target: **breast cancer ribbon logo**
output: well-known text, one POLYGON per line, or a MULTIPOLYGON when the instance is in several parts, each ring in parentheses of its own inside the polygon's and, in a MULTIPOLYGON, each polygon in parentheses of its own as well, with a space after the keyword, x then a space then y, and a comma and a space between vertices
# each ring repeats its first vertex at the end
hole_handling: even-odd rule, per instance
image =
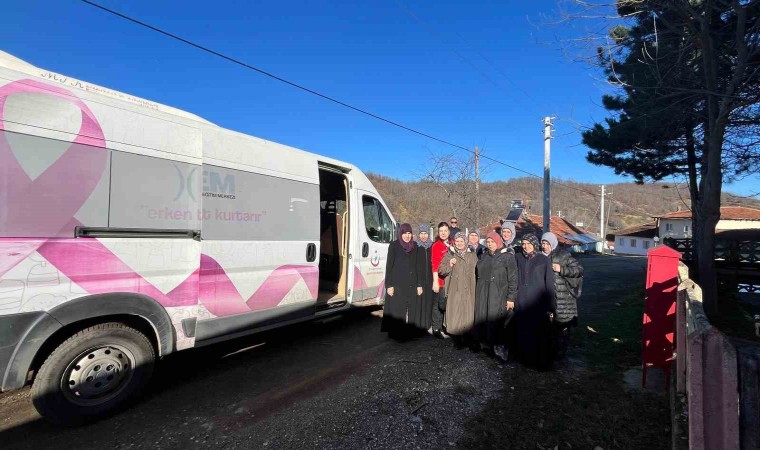
MULTIPOLYGON (((92 112, 83 101, 64 89, 29 79, 12 82, 0 87, 0 130, 5 131, 5 104, 13 94, 41 94, 60 98, 76 106, 81 111, 81 125, 76 137, 60 157, 34 180, 29 176, 15 156, 4 132, 0 134, 0 184, 4 191, 2 198, 6 204, 0 210, 0 226, 6 235, 21 238, 31 236, 60 237, 73 237, 74 227, 80 224, 74 217, 95 189, 106 167, 108 156, 103 130, 92 112)), ((9 252, 2 252, 0 260, 0 276, 38 248, 45 240, 12 238, 14 248, 9 252)))
MULTIPOLYGON (((8 237, 0 239, 0 277, 36 251, 85 291, 91 294, 114 292, 132 292, 144 294, 155 299, 164 306, 185 306, 198 304, 200 267, 167 294, 162 292, 133 270, 96 239, 73 240, 74 227, 83 225, 74 217, 95 189, 106 168, 108 156, 104 134, 92 111, 76 96, 62 88, 27 79, 10 83, 0 88, 0 131, 5 131, 4 109, 7 99, 14 94, 29 93, 49 95, 63 99, 78 107, 82 115, 80 130, 70 146, 54 163, 35 179, 30 177, 16 158, 4 133, 0 133, 0 190, 0 199, 7 204, 0 209, 0 227, 8 237)), ((249 299, 243 299, 223 270, 212 258, 202 255, 200 262, 211 282, 200 289, 201 297, 205 298, 209 311, 218 316, 242 313, 276 306, 301 279, 305 282, 312 298, 316 299, 318 291, 318 267, 289 265, 279 267, 270 274, 259 289, 249 299)))

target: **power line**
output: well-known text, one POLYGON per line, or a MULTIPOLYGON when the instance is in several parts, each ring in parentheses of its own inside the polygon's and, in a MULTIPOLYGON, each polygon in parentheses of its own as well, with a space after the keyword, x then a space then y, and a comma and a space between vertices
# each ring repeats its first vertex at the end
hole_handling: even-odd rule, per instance
MULTIPOLYGON (((386 118, 339 100, 278 76, 237 59, 166 31, 162 29, 116 11, 103 6, 90 0, 80 0, 84 3, 138 25, 188 45, 197 49, 213 55, 293 87, 375 119, 396 127, 446 145, 474 154, 474 151, 468 148, 431 135, 386 118)), ((542 176, 535 174, 486 155, 481 155, 481 157, 530 176, 538 178, 543 178, 542 176)), ((566 187, 596 197, 598 194, 556 182, 551 183, 566 187)))

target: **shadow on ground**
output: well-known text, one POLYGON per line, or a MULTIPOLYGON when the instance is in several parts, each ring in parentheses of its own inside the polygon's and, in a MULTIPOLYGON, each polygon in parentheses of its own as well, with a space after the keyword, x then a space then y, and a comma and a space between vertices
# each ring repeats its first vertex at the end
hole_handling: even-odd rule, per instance
MULTIPOLYGON (((581 324, 573 332, 573 343, 568 359, 557 365, 553 371, 542 373, 519 367, 507 377, 498 398, 490 401, 479 415, 468 419, 465 425, 465 436, 458 443, 459 448, 596 448, 668 448, 670 444, 670 418, 668 401, 663 389, 645 390, 630 387, 631 367, 640 367, 641 332, 644 292, 644 258, 625 260, 614 257, 581 258, 586 270, 583 296, 580 303, 581 324), (626 372, 630 380, 626 384, 626 372)), ((650 384, 662 381, 652 378, 650 384)))

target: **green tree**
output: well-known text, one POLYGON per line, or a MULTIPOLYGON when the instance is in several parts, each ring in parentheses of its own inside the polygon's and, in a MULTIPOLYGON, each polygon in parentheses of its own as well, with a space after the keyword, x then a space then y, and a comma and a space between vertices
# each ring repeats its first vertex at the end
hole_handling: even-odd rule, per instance
POLYGON ((707 310, 717 311, 717 284, 713 254, 715 229, 720 217, 720 199, 723 182, 760 172, 760 131, 760 2, 735 0, 617 0, 617 13, 626 20, 627 26, 615 26, 610 31, 611 46, 598 49, 598 60, 610 82, 621 88, 621 94, 603 96, 603 105, 614 115, 583 133, 583 142, 592 149, 586 157, 591 163, 613 167, 617 173, 633 176, 636 181, 659 180, 676 174, 688 177, 694 228, 693 234, 699 277, 707 310))

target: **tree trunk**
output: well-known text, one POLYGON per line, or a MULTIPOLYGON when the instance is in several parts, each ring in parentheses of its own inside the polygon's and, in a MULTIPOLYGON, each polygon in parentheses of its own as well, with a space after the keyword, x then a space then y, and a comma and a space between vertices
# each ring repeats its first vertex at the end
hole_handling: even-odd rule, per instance
POLYGON ((707 91, 704 124, 703 150, 700 171, 700 199, 698 207, 694 210, 693 219, 700 222, 699 236, 695 250, 698 254, 698 267, 699 281, 703 295, 703 305, 707 313, 718 313, 717 294, 717 276, 714 258, 714 245, 715 229, 720 217, 720 198, 722 186, 722 147, 724 140, 727 115, 722 107, 720 96, 716 94, 718 90, 718 60, 715 40, 713 34, 713 24, 719 20, 719 13, 712 0, 707 0, 703 6, 703 14, 700 19, 700 32, 699 40, 702 47, 702 67, 707 91))
POLYGON ((698 253, 697 263, 698 267, 699 281, 703 294, 703 302, 706 312, 713 314, 718 312, 717 274, 714 258, 715 232, 720 216, 720 199, 722 187, 722 181, 721 158, 724 130, 719 121, 711 121, 712 129, 705 133, 705 146, 700 184, 700 195, 699 204, 692 219, 699 222, 697 246, 694 251, 698 253))
MULTIPOLYGON (((697 250, 701 236, 700 231, 703 227, 700 218, 703 216, 697 214, 697 210, 700 206, 700 186, 698 181, 697 172, 698 163, 696 155, 696 140, 694 136, 694 130, 697 125, 692 125, 688 128, 691 130, 687 135, 686 147, 687 155, 688 177, 688 182, 692 214, 692 267, 699 268, 699 253, 697 250)), ((698 279, 698 269, 697 273, 689 275, 694 279, 698 279)))

